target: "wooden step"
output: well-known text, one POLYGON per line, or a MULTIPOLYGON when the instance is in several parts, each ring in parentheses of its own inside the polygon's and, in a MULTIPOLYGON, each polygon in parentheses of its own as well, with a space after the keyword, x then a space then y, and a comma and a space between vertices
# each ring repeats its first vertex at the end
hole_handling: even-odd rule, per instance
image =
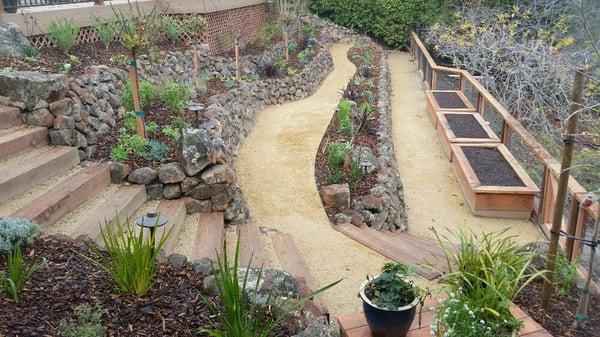
POLYGON ((173 200, 161 200, 157 208, 158 213, 165 215, 168 219, 167 224, 159 231, 157 231, 157 239, 161 236, 164 231, 171 230, 171 234, 165 243, 163 249, 167 255, 172 254, 184 224, 186 215, 186 211, 185 202, 183 198, 179 199, 173 200))
POLYGON ((14 107, 0 106, 0 129, 3 129, 12 127, 17 126, 22 124, 21 113, 19 109, 14 107))
MULTIPOLYGON (((107 224, 113 225, 118 218, 123 225, 130 217, 134 215, 138 208, 142 206, 147 200, 146 190, 144 185, 129 185, 127 186, 122 186, 118 189, 113 197, 107 200, 96 208, 87 218, 84 222, 80 223, 71 235, 74 237, 85 234, 100 243, 100 226, 104 226, 107 224)), ((135 225, 135 219, 131 219, 130 225, 135 225)))
POLYGON ((202 214, 198 223, 197 231, 192 252, 192 260, 197 260, 205 258, 208 258, 212 260, 216 260, 218 254, 222 252, 224 241, 224 215, 220 212, 210 213, 202 214))
POLYGON ((36 185, 43 182, 62 171, 67 170, 75 166, 79 163, 79 157, 77 148, 71 147, 48 147, 32 158, 24 162, 19 162, 17 159, 15 164, 8 163, 9 165, 0 170, 0 203, 8 199, 23 192, 36 185))
MULTIPOLYGON (((297 279, 300 284, 300 296, 304 297, 309 295, 320 288, 317 282, 311 274, 309 269, 301 253, 291 235, 283 233, 280 233, 273 236, 272 239, 275 251, 279 259, 282 269, 288 272, 297 279)), ((308 308, 316 317, 325 316, 328 320, 329 316, 329 311, 322 301, 320 297, 315 297, 308 304, 308 308)))
POLYGON ((237 226, 237 230, 240 242, 240 265, 245 266, 251 265, 251 266, 260 268, 264 266, 265 262, 265 253, 258 226, 252 223, 242 224, 237 226))
POLYGON ((31 128, 20 128, 7 134, 0 135, 0 159, 7 157, 11 155, 44 145, 48 144, 48 129, 44 127, 33 127, 31 128))
POLYGON ((102 164, 102 165, 87 167, 52 189, 48 191, 20 209, 11 214, 12 217, 24 218, 32 220, 37 222, 44 227, 48 227, 53 224, 66 214, 74 209, 99 192, 106 186, 110 184, 110 173, 108 164, 102 164))
POLYGON ((394 261, 413 268, 422 276, 430 280, 437 278, 440 274, 436 270, 443 267, 443 260, 444 256, 442 252, 436 245, 434 241, 430 241, 405 233, 396 233, 382 232, 367 228, 359 228, 351 224, 342 224, 333 226, 333 227, 340 232, 358 242, 372 249, 394 261), (422 265, 432 263, 436 271, 422 265))

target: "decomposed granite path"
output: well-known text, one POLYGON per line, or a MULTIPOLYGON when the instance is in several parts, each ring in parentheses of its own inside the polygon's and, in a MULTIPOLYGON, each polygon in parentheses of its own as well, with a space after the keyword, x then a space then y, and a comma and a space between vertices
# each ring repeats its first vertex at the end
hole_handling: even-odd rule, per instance
POLYGON ((401 178, 404 186, 406 207, 408 215, 409 231, 413 234, 433 238, 429 229, 432 225, 437 229, 449 228, 455 230, 462 226, 477 232, 488 232, 509 229, 509 233, 516 236, 517 242, 528 242, 540 240, 542 236, 538 228, 529 221, 477 217, 473 216, 469 210, 449 161, 443 153, 435 131, 426 115, 426 101, 420 77, 413 62, 410 62, 408 53, 389 53, 388 61, 390 69, 393 95, 392 100, 392 126, 393 140, 401 178))
POLYGON ((236 169, 241 187, 255 223, 261 226, 272 228, 291 234, 319 285, 323 286, 344 277, 343 283, 325 293, 324 300, 333 317, 360 310, 360 301, 357 295, 357 290, 367 274, 375 274, 387 259, 358 243, 333 230, 323 209, 314 178, 314 168, 316 152, 334 111, 342 95, 342 90, 355 72, 355 67, 346 56, 351 45, 334 45, 331 49, 334 61, 334 69, 314 95, 304 100, 270 107, 258 114, 255 128, 245 141, 236 161, 236 169))

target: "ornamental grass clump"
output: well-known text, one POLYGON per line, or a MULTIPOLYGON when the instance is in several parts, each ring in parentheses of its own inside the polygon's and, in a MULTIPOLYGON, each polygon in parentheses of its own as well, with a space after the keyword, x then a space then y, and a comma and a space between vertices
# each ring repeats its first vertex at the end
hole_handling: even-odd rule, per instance
POLYGON ((155 280, 158 253, 170 235, 172 230, 164 231, 158 238, 154 233, 148 234, 146 229, 141 228, 137 231, 128 221, 123 224, 117 218, 114 224, 109 223, 101 227, 101 238, 107 253, 104 253, 97 249, 93 249, 97 258, 96 262, 107 272, 119 292, 127 294, 133 294, 139 297, 145 297, 155 280))
POLYGON ((79 34, 80 28, 79 24, 72 19, 62 18, 51 21, 48 26, 46 31, 46 35, 53 45, 62 50, 67 55, 75 43, 79 34))
POLYGON ((431 327, 436 336, 452 337, 488 337, 509 335, 520 328, 522 323, 510 313, 510 304, 523 288, 535 279, 543 276, 543 272, 532 270, 531 262, 534 255, 519 249, 513 237, 506 235, 506 230, 478 235, 462 230, 449 236, 443 235, 432 229, 445 255, 448 272, 441 277, 448 299, 444 301, 438 311, 436 320, 431 327), (458 243, 458 249, 454 248, 454 243, 458 243))
POLYGON ((8 255, 7 267, 7 271, 6 275, 0 275, 0 291, 10 295, 16 303, 19 299, 19 295, 24 288, 26 283, 34 272, 38 269, 41 264, 40 259, 29 263, 25 261, 20 247, 16 246, 8 255))

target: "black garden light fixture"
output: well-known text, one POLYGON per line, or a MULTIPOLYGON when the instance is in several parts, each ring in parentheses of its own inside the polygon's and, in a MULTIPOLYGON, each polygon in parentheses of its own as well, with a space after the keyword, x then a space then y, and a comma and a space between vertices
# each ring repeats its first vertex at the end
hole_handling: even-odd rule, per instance
POLYGON ((155 244, 155 233, 156 229, 162 227, 168 223, 168 218, 164 215, 160 213, 156 210, 153 210, 148 212, 144 215, 139 218, 136 223, 139 226, 143 228, 148 228, 150 231, 152 242, 153 248, 155 244))

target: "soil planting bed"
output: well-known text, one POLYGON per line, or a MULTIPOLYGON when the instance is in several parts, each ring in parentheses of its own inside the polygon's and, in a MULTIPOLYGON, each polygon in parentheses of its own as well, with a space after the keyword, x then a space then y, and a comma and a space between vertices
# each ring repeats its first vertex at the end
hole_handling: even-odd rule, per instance
POLYGON ((464 109, 468 107, 465 104, 461 99, 457 93, 453 92, 446 92, 434 91, 433 94, 439 105, 441 109, 464 109))
POLYGON ((445 117, 448 122, 451 129, 457 138, 488 138, 489 136, 481 126, 477 120, 473 115, 467 114, 445 114, 445 117))
POLYGON ((599 335, 600 327, 600 296, 592 294, 590 294, 588 313, 588 320, 585 328, 575 329, 572 326, 577 308, 580 292, 575 287, 568 295, 562 296, 555 295, 551 299, 550 306, 551 310, 549 312, 543 311, 540 307, 540 295, 542 291, 542 283, 533 283, 524 288, 514 302, 554 336, 569 337, 595 337, 599 335))
MULTIPOLYGON (((47 262, 34 273, 21 294, 20 300, 16 303, 4 296, 0 296, 0 336, 65 336, 59 327, 61 319, 73 320, 75 316, 75 309, 81 305, 100 306, 106 310, 100 323, 106 328, 107 336, 199 336, 196 331, 199 327, 212 327, 213 325, 205 300, 216 300, 201 293, 203 279, 190 268, 175 269, 169 265, 159 265, 156 281, 148 295, 142 298, 117 293, 106 273, 91 260, 94 256, 85 245, 79 245, 45 238, 39 240, 31 247, 25 249, 24 254, 28 259, 37 258, 44 258, 47 262)), ((270 336, 289 336, 294 334, 286 327, 275 332, 270 336)), ((0 258, 0 274, 6 271, 5 256, 0 258)))
MULTIPOLYGON (((354 101, 358 106, 362 103, 367 103, 371 104, 372 110, 372 114, 371 118, 367 119, 360 131, 354 135, 354 146, 361 146, 368 147, 376 158, 378 156, 377 143, 377 132, 379 125, 379 113, 377 107, 378 98, 379 96, 377 83, 380 75, 381 59, 381 55, 378 50, 372 47, 352 47, 348 53, 348 57, 356 66, 358 70, 364 62, 355 56, 363 55, 369 50, 373 55, 373 70, 371 76, 360 84, 354 80, 359 76, 358 71, 348 84, 344 93, 344 99, 348 99, 354 101), (371 91, 376 98, 375 101, 369 103, 369 98, 361 93, 371 91)), ((332 184, 328 179, 333 170, 328 163, 330 142, 343 140, 349 142, 351 138, 349 134, 342 134, 339 129, 339 121, 335 113, 322 140, 317 153, 315 167, 315 173, 317 185, 321 191, 320 187, 332 184)), ((364 175, 362 177, 351 190, 351 199, 353 200, 370 193, 371 188, 375 186, 377 182, 376 177, 376 172, 364 175)), ((350 169, 347 167, 343 167, 343 179, 340 183, 349 183, 350 169)), ((340 212, 340 209, 332 208, 325 208, 325 209, 331 221, 333 221, 333 215, 340 212)))
POLYGON ((515 171, 502 155, 496 148, 476 147, 472 147, 464 146, 462 149, 482 185, 487 186, 525 186, 515 171))

